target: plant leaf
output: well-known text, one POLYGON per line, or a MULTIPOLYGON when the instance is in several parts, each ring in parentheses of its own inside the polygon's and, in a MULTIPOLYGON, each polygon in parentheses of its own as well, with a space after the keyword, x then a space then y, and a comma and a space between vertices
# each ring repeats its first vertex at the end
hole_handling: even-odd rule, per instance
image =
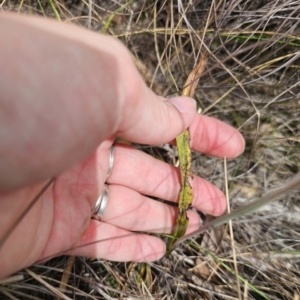
MULTIPOLYGON (((189 130, 187 129, 179 135, 176 139, 179 160, 181 171, 181 189, 179 197, 178 206, 178 213, 176 223, 173 230, 172 235, 173 236, 169 241, 167 247, 167 255, 169 255, 173 248, 173 246, 177 239, 181 237, 185 234, 189 221, 187 215, 187 211, 192 204, 193 196, 193 191, 190 183, 191 177, 191 167, 192 155, 190 145, 190 137, 189 130)), ((183 96, 193 97, 194 93, 199 81, 201 75, 208 60, 208 56, 206 54, 201 56, 199 61, 196 67, 192 71, 189 75, 186 82, 183 90, 182 95, 183 96)))

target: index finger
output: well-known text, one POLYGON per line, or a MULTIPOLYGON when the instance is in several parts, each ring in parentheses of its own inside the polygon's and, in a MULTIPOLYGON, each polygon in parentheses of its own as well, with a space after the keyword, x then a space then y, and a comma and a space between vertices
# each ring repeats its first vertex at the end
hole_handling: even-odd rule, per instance
POLYGON ((238 156, 244 151, 245 143, 243 136, 236 129, 229 125, 225 123, 214 118, 203 115, 197 114, 189 128, 191 140, 190 143, 191 148, 198 152, 216 157, 220 157, 233 158, 238 156))

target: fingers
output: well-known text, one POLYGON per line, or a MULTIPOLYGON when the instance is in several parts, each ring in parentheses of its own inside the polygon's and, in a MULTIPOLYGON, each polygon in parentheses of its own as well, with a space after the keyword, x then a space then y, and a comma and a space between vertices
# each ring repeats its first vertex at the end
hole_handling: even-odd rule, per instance
POLYGON ((92 257, 99 257, 110 260, 119 261, 152 261, 160 259, 165 253, 165 245, 163 241, 158 238, 144 234, 139 234, 133 233, 110 224, 94 221, 92 220, 89 226, 82 236, 78 246, 74 250, 70 252, 74 255, 78 255, 92 257))
MULTIPOLYGON (((115 162, 112 173, 108 180, 109 184, 121 185, 134 190, 142 194, 156 197, 170 201, 177 202, 181 186, 180 179, 180 170, 170 165, 156 159, 136 149, 122 145, 115 145, 115 162)), ((200 211, 213 215, 219 215, 223 213, 225 209, 225 198, 222 192, 215 186, 201 178, 195 176, 191 183, 194 192, 193 207, 200 211)))
MULTIPOLYGON (((108 185, 108 193, 109 197, 108 203, 101 220, 105 222, 130 231, 141 231, 163 233, 171 233, 177 217, 177 208, 171 206, 166 204, 149 198, 129 188, 117 185, 108 185)), ((198 214, 193 211, 189 211, 188 214, 189 221, 188 232, 198 229, 200 225, 200 219, 198 214)))
MULTIPOLYGON (((170 165, 166 164, 135 149, 121 145, 117 145, 116 148, 115 164, 111 176, 108 181, 110 184, 121 185, 137 191, 141 194, 154 196, 162 199, 177 202, 181 186, 180 179, 180 170, 170 165)), ((197 114, 190 126, 191 140, 191 147, 195 150, 211 155, 231 158, 240 154, 244 149, 244 139, 238 131, 230 126, 213 118, 197 114)), ((198 210, 208 214, 217 216, 222 214, 225 210, 225 196, 220 190, 210 183, 199 177, 195 177, 191 182, 194 194, 193 206, 198 210)))
POLYGON ((191 147, 196 151, 209 155, 219 157, 233 158, 238 156, 244 151, 245 143, 244 139, 240 133, 236 129, 231 126, 224 123, 216 119, 206 116, 197 114, 189 128, 190 133, 191 137, 191 147))

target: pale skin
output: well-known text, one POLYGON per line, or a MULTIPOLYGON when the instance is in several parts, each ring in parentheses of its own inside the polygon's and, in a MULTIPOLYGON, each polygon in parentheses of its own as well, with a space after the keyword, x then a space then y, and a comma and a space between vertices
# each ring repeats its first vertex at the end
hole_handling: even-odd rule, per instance
MULTIPOLYGON (((116 145, 113 170, 107 181, 109 185, 109 201, 101 222, 91 219, 91 212, 102 189, 107 175, 110 145, 117 135, 136 143, 157 145, 171 141, 186 128, 190 127, 192 149, 212 156, 234 158, 244 150, 244 140, 237 130, 215 119, 197 114, 194 100, 189 98, 179 97, 167 100, 154 94, 144 83, 125 47, 117 40, 71 25, 48 20, 5 13, 0 13, 0 39, 2 43, 0 50, 0 161, 0 240, 31 200, 49 179, 55 177, 54 181, 0 248, 0 279, 18 270, 70 249, 69 254, 87 256, 119 261, 152 261, 161 258, 165 252, 165 244, 160 238, 136 232, 141 231, 170 233, 176 217, 176 208, 150 199, 146 195, 176 202, 180 189, 180 173, 178 169, 129 146, 116 145), (89 243, 93 243, 88 246, 78 247, 89 243)), ((199 211, 218 216, 225 211, 225 198, 222 192, 212 184, 199 177, 194 177, 192 184, 194 193, 193 206, 199 211)), ((188 233, 198 228, 200 221, 198 214, 190 210, 188 233)))

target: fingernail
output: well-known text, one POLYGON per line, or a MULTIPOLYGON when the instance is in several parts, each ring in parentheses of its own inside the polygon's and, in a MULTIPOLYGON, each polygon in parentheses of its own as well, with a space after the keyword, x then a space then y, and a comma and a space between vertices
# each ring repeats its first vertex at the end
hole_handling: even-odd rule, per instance
POLYGON ((174 106, 182 113, 194 112, 196 109, 196 102, 193 98, 187 97, 175 97, 167 100, 170 103, 174 106))

